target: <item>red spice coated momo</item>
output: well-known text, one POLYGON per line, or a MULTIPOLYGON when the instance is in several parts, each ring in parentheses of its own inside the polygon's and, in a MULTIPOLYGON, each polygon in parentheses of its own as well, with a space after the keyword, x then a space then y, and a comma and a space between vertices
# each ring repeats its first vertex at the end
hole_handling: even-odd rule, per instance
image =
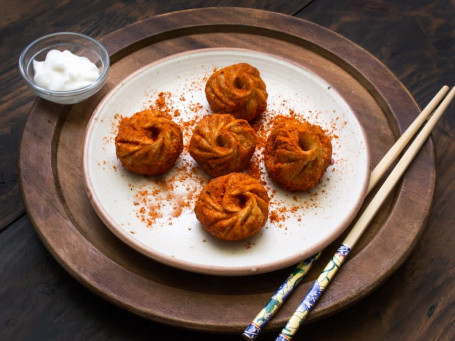
POLYGON ((120 121, 117 135, 115 139, 116 154, 124 167, 136 173, 152 176, 164 174, 172 168, 183 149, 183 136, 181 128, 171 120, 171 116, 154 109, 150 109, 141 111, 128 118, 124 118, 120 121))
POLYGON ((279 117, 274 122, 272 130, 268 138, 264 152, 265 167, 270 177, 277 183, 287 190, 292 191, 302 191, 311 189, 319 183, 331 161, 332 147, 330 139, 319 126, 311 124, 305 121, 301 122, 294 118, 290 118, 279 117))
POLYGON ((195 214, 205 230, 217 238, 228 241, 241 240, 252 236, 259 232, 266 222, 268 217, 269 198, 265 189, 259 181, 243 173, 230 173, 230 174, 218 177, 211 180, 200 193, 195 206, 195 214))
POLYGON ((234 65, 228 66, 217 71, 211 75, 206 84, 205 91, 207 100, 212 110, 218 113, 229 113, 238 118, 251 121, 257 117, 265 111, 267 107, 267 100, 268 94, 266 90, 266 86, 260 75, 260 72, 254 67, 246 63, 240 63, 234 65))
POLYGON ((205 172, 214 177, 234 172, 242 171, 248 164, 255 150, 256 144, 256 133, 246 120, 234 118, 231 114, 212 114, 204 117, 200 120, 194 130, 190 141, 189 150, 190 154, 205 172))

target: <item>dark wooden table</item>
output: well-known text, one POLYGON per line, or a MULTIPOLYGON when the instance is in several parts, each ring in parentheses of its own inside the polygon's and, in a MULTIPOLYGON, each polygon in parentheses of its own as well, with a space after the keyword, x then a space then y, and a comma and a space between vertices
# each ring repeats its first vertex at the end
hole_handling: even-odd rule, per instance
MULTIPOLYGON (((99 38, 128 24, 160 14, 184 9, 215 6, 250 7, 283 13, 311 21, 345 36, 369 51, 395 73, 420 106, 424 107, 443 84, 453 86, 455 78, 455 2, 447 0, 429 1, 328 0, 306 1, 173 1, 52 1, 23 0, 2 4, 0 28, 2 71, 0 75, 1 102, 0 133, 0 340, 93 340, 156 339, 185 340, 191 338, 202 340, 239 340, 241 335, 212 335, 170 327, 146 320, 120 309, 90 292, 60 267, 40 241, 24 208, 18 183, 17 161, 22 130, 35 97, 26 88, 19 74, 17 62, 21 50, 35 38, 55 31, 75 31, 99 38)), ((455 340, 455 232, 455 211, 452 207, 455 197, 454 173, 455 165, 455 147, 453 141, 455 133, 455 107, 453 103, 432 134, 435 150, 437 176, 433 207, 423 234, 407 260, 382 286, 366 298, 337 314, 305 326, 295 339, 320 340, 455 340)), ((262 340, 274 340, 276 333, 262 335, 262 340)))

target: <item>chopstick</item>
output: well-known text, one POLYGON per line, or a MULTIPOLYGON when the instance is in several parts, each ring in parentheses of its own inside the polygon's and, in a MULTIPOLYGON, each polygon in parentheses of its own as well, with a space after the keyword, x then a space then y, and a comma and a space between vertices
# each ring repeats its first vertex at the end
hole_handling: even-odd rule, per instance
POLYGON ((281 332, 276 340, 285 341, 291 340, 314 306, 317 301, 339 269, 350 252, 366 229, 379 208, 388 196, 428 137, 439 119, 442 115, 452 100, 455 95, 455 86, 436 110, 406 151, 371 201, 337 251, 313 285, 297 309, 281 332))
MULTIPOLYGON (((403 156, 368 206, 353 228, 305 297, 276 340, 291 340, 298 329, 344 261, 349 252, 354 246, 383 202, 402 175, 428 137, 431 131, 455 95, 455 88, 453 88, 429 120, 428 117, 442 100, 449 89, 449 86, 443 86, 437 94, 396 142, 371 173, 367 194, 370 192, 427 119, 428 122, 403 156)), ((261 330, 278 310, 306 273, 310 270, 312 265, 320 256, 321 251, 296 265, 295 269, 244 331, 243 336, 245 340, 253 340, 257 338, 261 330)))
POLYGON ((311 268, 314 262, 318 259, 321 254, 321 251, 316 254, 309 257, 297 265, 292 273, 287 278, 263 308, 244 331, 243 336, 245 340, 253 340, 257 338, 262 329, 275 314, 285 301, 289 295, 311 268))
POLYGON ((371 173, 370 176, 369 186, 367 192, 368 193, 372 190, 398 156, 408 144, 412 138, 417 132, 425 121, 427 120, 429 115, 433 112, 436 107, 442 100, 449 89, 449 87, 445 85, 439 91, 400 137, 376 166, 371 173))

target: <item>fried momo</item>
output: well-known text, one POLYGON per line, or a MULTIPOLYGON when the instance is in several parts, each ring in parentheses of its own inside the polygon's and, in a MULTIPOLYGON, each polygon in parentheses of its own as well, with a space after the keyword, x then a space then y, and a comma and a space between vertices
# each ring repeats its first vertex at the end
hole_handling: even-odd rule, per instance
POLYGON ((243 173, 230 173, 230 174, 218 177, 211 180, 200 193, 195 206, 195 213, 197 218, 207 232, 220 239, 229 241, 240 240, 250 237, 256 234, 267 221, 268 217, 269 198, 265 189, 259 181, 243 173))
POLYGON ((115 140, 116 154, 124 167, 136 173, 152 176, 164 174, 172 168, 183 149, 183 136, 181 128, 171 120, 170 116, 159 111, 149 109, 137 113, 130 117, 121 120, 115 140))
POLYGON ((332 151, 332 147, 330 139, 319 126, 311 124, 307 122, 301 122, 293 118, 282 118, 275 121, 273 128, 267 140, 264 155, 265 167, 270 177, 288 191, 304 191, 312 188, 319 183, 331 161, 332 151))
POLYGON ((206 173, 214 177, 243 170, 248 164, 254 152, 256 145, 256 135, 253 129, 246 120, 234 118, 231 114, 213 114, 204 117, 198 123, 191 138, 189 146, 189 153, 196 161, 206 173))
POLYGON ((237 118, 243 119, 250 121, 257 117, 266 110, 268 96, 265 83, 260 76, 260 72, 254 67, 246 63, 240 63, 234 65, 228 66, 213 73, 208 80, 206 84, 205 91, 207 100, 212 110, 218 113, 230 113, 237 118))

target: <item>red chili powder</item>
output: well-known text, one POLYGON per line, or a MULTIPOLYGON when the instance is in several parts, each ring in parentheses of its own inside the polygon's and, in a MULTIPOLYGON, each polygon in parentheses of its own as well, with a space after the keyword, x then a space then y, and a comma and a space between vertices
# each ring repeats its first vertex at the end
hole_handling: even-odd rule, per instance
MULTIPOLYGON (((163 218, 161 201, 170 205, 171 211, 167 225, 172 226, 172 219, 180 216, 186 210, 193 210, 197 195, 208 182, 210 178, 203 173, 196 164, 185 160, 178 165, 172 176, 166 175, 150 180, 156 186, 153 190, 146 186, 136 189, 134 204, 138 218, 151 228, 158 218, 163 218), (187 185, 185 194, 175 194, 176 187, 189 180, 192 185, 187 185)), ((266 144, 268 134, 272 126, 266 123, 266 118, 272 113, 276 120, 282 117, 293 117, 302 121, 301 116, 287 106, 286 101, 282 101, 280 110, 276 113, 267 112, 250 123, 257 135, 257 141, 256 150, 245 172, 268 187, 264 179, 264 175, 260 167, 263 160, 263 150, 266 144)), ((212 112, 204 108, 203 104, 197 102, 185 104, 190 114, 189 118, 185 117, 175 106, 172 92, 160 92, 154 95, 149 108, 157 109, 178 119, 185 138, 190 139, 194 128, 202 116, 212 112)), ((268 219, 279 228, 284 228, 284 222, 289 218, 289 214, 298 214, 301 210, 316 206, 315 200, 301 200, 296 196, 292 196, 294 204, 286 206, 276 204, 268 219)), ((186 94, 181 94, 175 100, 182 102, 186 102, 189 95, 192 99, 194 91, 203 91, 210 74, 199 81, 194 81, 190 84, 186 94)), ((111 131, 115 133, 119 122, 125 118, 116 113, 111 131)), ((339 139, 338 135, 333 133, 337 125, 332 122, 330 138, 339 139)), ((268 189, 269 195, 271 199, 275 197, 277 191, 268 189)), ((187 144, 183 153, 188 153, 187 144)), ((135 190, 134 185, 130 185, 131 190, 135 190)), ((320 113, 309 112, 314 116, 320 113)), ((301 221, 302 217, 298 215, 297 220, 301 221)), ((112 142, 112 137, 110 139, 104 142, 112 142)), ((214 68, 212 72, 216 72, 218 68, 214 68)), ((250 249, 251 244, 245 246, 250 249)))

